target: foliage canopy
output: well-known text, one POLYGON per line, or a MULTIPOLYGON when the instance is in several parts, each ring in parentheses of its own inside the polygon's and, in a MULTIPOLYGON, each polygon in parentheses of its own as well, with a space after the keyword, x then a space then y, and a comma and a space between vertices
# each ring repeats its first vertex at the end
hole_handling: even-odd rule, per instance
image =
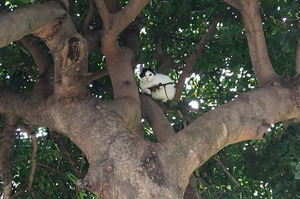
MULTIPOLYGON (((195 47, 214 19, 220 12, 223 16, 217 26, 217 32, 210 36, 204 50, 194 65, 191 72, 185 81, 185 86, 179 104, 169 103, 163 106, 168 119, 177 133, 182 129, 204 113, 232 100, 241 93, 252 90, 258 87, 252 68, 244 25, 240 13, 223 2, 208 0, 197 1, 193 0, 185 0, 181 1, 173 0, 150 0, 148 4, 137 19, 142 23, 139 38, 139 52, 138 63, 148 67, 154 65, 158 71, 163 61, 156 56, 156 44, 159 39, 163 52, 171 57, 173 61, 172 67, 167 72, 174 82, 178 81, 182 69, 191 53, 195 52, 195 47), (189 111, 185 110, 187 105, 191 107, 189 111)), ((300 126, 296 125, 286 128, 285 124, 278 123, 272 125, 264 139, 259 141, 247 141, 227 146, 193 173, 197 180, 197 187, 204 198, 300 198, 300 126)), ((53 136, 47 127, 40 127, 34 130, 38 140, 37 168, 33 186, 37 198, 71 198, 75 196, 79 198, 95 198, 92 193, 76 190, 76 181, 84 176, 88 169, 88 164, 82 152, 66 137, 53 136)), ((290 77, 295 74, 294 63, 299 31, 294 23, 299 20, 300 4, 298 0, 267 0, 261 2, 263 26, 268 50, 274 69, 279 75, 290 77)), ((14 42, 5 47, 0 49, 0 78, 4 86, 13 92, 30 94, 38 76, 38 69, 31 55, 21 42, 14 42)), ((17 193, 26 187, 29 172, 32 149, 32 142, 29 136, 17 129, 13 152, 13 192, 17 193)), ((113 100, 112 84, 109 77, 105 76, 86 85, 87 89, 94 95, 106 101, 113 100)), ((88 11, 89 4, 88 0, 78 1, 71 0, 70 5, 70 13, 79 32, 88 11)), ((89 55, 88 65, 90 73, 105 68, 105 58, 98 50, 89 55)), ((10 0, 1 2, 0 12, 5 12, 16 9, 25 5, 40 2, 33 0, 10 0)), ((146 118, 143 118, 143 123, 145 138, 154 142, 157 140, 146 118)), ((90 23, 90 28, 94 30, 100 30, 102 25, 100 16, 95 12, 90 23)), ((51 61, 50 51, 42 41, 35 39, 34 43, 38 44, 51 61)), ((18 195, 22 198, 31 198, 30 193, 23 192, 18 195)), ((123 5, 127 5, 128 1, 122 1, 123 5)), ((135 74, 138 83, 138 70, 135 74)), ((3 192, 0 184, 0 194, 3 192)))

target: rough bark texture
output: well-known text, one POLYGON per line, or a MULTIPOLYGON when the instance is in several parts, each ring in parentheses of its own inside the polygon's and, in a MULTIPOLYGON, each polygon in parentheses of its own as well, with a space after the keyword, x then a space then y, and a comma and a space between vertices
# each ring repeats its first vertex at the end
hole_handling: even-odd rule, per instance
POLYGON ((12 186, 12 180, 13 180, 11 172, 11 167, 12 149, 15 138, 16 118, 14 115, 6 114, 3 119, 4 119, 4 125, 5 125, 0 134, 0 139, 0 179, 2 183, 3 181, 3 198, 5 199, 9 199, 11 198, 12 186))
POLYGON ((140 96, 142 112, 148 120, 156 136, 159 143, 163 143, 171 137, 175 135, 175 132, 169 122, 165 116, 163 111, 156 102, 154 102, 151 98, 151 97, 141 94, 140 96), (160 129, 164 129, 163 131, 160 129))
MULTIPOLYGON (((47 126, 53 131, 57 131, 69 137, 83 152, 86 156, 90 166, 88 173, 82 180, 78 182, 78 187, 88 189, 101 198, 142 199, 148 198, 171 199, 188 198, 190 193, 196 195, 193 189, 184 196, 185 191, 193 171, 204 163, 212 156, 227 145, 249 139, 260 139, 271 125, 277 122, 290 120, 299 121, 300 117, 299 91, 300 85, 295 82, 280 79, 276 83, 242 94, 233 100, 203 115, 176 134, 157 105, 148 96, 139 96, 137 86, 134 79, 132 67, 137 55, 137 44, 120 46, 117 42, 118 36, 133 20, 147 3, 147 0, 132 0, 122 9, 113 1, 95 0, 96 5, 103 22, 103 28, 99 34, 100 48, 106 60, 107 71, 111 78, 114 94, 114 100, 110 102, 105 102, 88 94, 85 88, 88 78, 87 61, 89 50, 89 44, 83 36, 77 32, 70 16, 56 3, 50 3, 38 5, 31 5, 0 16, 0 26, 5 28, 0 28, 0 47, 4 46, 31 33, 42 39, 48 46, 53 57, 54 65, 50 67, 54 73, 53 82, 48 78, 37 82, 35 88, 43 82, 50 87, 46 92, 42 89, 38 89, 40 95, 35 94, 27 97, 7 91, 0 85, 0 114, 12 114, 26 119, 30 124, 47 126), (153 143, 143 140, 141 134, 141 103, 144 114, 149 120, 160 143, 153 143), (162 120, 155 120, 158 116, 162 120)), ((263 86, 277 76, 274 71, 269 61, 266 50, 260 21, 258 1, 240 0, 227 2, 241 10, 246 26, 252 63, 259 82, 263 86)), ((8 179, 4 185, 10 184, 11 179, 5 170, 1 169, 1 178, 8 179)), ((130 32, 125 34, 133 40, 123 40, 125 44, 129 41, 136 41, 136 31, 130 32)), ((5 138, 10 147, 13 139, 8 132, 4 132, 5 138)), ((13 131, 13 126, 10 122, 6 127, 13 131)), ((42 66, 35 57, 37 65, 42 66)), ((0 151, 2 164, 3 156, 0 151)), ((34 54, 34 50, 29 51, 34 54)))

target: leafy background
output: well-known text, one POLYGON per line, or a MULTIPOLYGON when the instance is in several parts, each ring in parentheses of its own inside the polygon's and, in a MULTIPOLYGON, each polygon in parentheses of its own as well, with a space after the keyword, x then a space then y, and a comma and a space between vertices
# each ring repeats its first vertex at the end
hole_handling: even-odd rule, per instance
MULTIPOLYGON (((161 37, 163 52, 173 57, 174 65, 168 72, 173 81, 177 81, 184 64, 207 29, 210 23, 219 12, 223 13, 222 21, 217 26, 218 32, 210 38, 205 50, 195 64, 190 75, 186 80, 186 86, 182 94, 181 102, 177 105, 170 103, 166 105, 161 104, 174 128, 176 133, 204 113, 235 98, 239 94, 256 88, 257 84, 252 69, 243 22, 239 13, 222 2, 213 0, 204 0, 200 1, 192 0, 151 0, 139 17, 143 26, 140 36, 140 48, 139 61, 144 66, 150 66, 155 65, 158 70, 161 63, 156 59, 154 37, 161 37), (184 108, 186 104, 192 105, 198 111, 188 111, 184 108)), ((226 147, 213 157, 194 173, 197 180, 197 188, 204 198, 283 198, 300 198, 300 125, 294 124, 289 127, 285 124, 273 124, 263 140, 242 142, 226 147)), ((82 175, 78 176, 74 171, 63 150, 54 140, 50 130, 45 127, 40 127, 34 131, 38 138, 37 172, 34 182, 34 189, 38 198, 96 198, 90 192, 76 190, 76 181, 87 172, 88 164, 79 149, 65 137, 61 138, 76 162, 77 168, 82 170, 82 175)), ((296 46, 300 31, 295 27, 295 23, 299 18, 299 0, 265 0, 261 2, 263 26, 270 58, 277 73, 283 76, 293 76, 294 71, 296 46)), ((16 42, 0 49, 0 79, 8 89, 14 92, 29 94, 36 80, 38 72, 33 60, 26 48, 20 42, 16 42)), ((17 137, 14 146, 12 166, 14 179, 13 186, 15 193, 25 187, 27 183, 32 149, 32 142, 29 136, 17 129, 16 133, 17 137)), ((109 101, 113 99, 111 83, 108 76, 90 83, 87 87, 94 96, 109 101)), ((88 10, 88 0, 78 1, 70 0, 70 12, 78 29, 88 10)), ((100 52, 92 52, 89 57, 89 71, 95 71, 105 67, 105 60, 100 52)), ((27 4, 40 2, 33 0, 0 1, 0 13, 5 12, 27 4)), ((156 143, 156 139, 146 119, 142 119, 146 138, 156 143)), ((95 13, 90 27, 95 30, 101 29, 101 18, 95 13)), ((51 56, 46 46, 36 38, 36 43, 41 46, 44 52, 51 61, 51 56)), ((21 198, 30 198, 30 194, 25 192, 17 197, 21 198)), ((2 190, 2 186, 0 182, 0 195, 2 190)), ((122 1, 124 5, 128 2, 122 1)), ((136 77, 138 82, 138 71, 136 77)))

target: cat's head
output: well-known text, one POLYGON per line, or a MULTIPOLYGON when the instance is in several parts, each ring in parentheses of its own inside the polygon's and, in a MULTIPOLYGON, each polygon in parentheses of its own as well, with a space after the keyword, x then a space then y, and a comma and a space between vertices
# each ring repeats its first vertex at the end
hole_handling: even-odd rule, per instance
POLYGON ((154 80, 155 74, 155 73, 152 68, 143 68, 140 74, 141 81, 144 82, 149 81, 147 82, 152 82, 154 80))

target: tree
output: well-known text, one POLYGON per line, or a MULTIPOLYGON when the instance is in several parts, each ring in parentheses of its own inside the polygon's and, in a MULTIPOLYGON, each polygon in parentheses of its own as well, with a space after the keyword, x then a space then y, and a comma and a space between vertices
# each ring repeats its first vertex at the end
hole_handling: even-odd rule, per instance
MULTIPOLYGON (((261 140, 266 135, 265 143, 274 143, 274 135, 279 146, 283 128, 300 120, 299 98, 300 52, 297 44, 299 5, 297 1, 260 2, 256 0, 192 1, 171 1, 141 0, 119 1, 100 0, 76 2, 60 1, 36 1, 8 1, 0 3, 3 8, 0 17, 0 45, 1 49, 0 72, 1 77, 0 94, 0 108, 1 118, 0 173, 4 198, 23 197, 41 198, 51 195, 55 198, 69 198, 75 192, 63 190, 67 188, 76 189, 79 198, 91 193, 77 191, 85 188, 101 198, 201 198, 195 188, 195 177, 204 179, 209 173, 210 165, 203 165, 213 156, 216 164, 236 186, 241 186, 242 177, 237 180, 224 164, 227 152, 222 149, 229 145, 247 140, 261 140), (176 94, 173 101, 166 104, 157 102, 150 97, 139 93, 134 70, 138 64, 149 66, 155 64, 160 73, 168 73, 176 83, 176 94), (18 163, 10 161, 14 151, 14 157, 27 154, 30 164, 19 165, 11 171, 11 165, 18 163), (60 174, 65 178, 51 185, 49 174, 45 170, 60 174), (41 161, 56 162, 57 168, 50 167, 41 161), (27 132, 32 141, 25 138, 21 132, 27 132), (199 107, 190 107, 189 102, 198 103, 199 107), (18 148, 26 145, 27 152, 18 148), (267 47, 265 39, 272 41, 267 47), (271 59, 267 51, 272 53, 271 59), (28 148, 32 143, 32 151, 28 148)), ((294 172, 287 172, 286 176, 295 174, 293 181, 299 178, 299 160, 296 151, 291 165, 294 172)), ((263 151, 269 151, 258 142, 249 142, 252 147, 263 151)), ((249 148, 249 153, 240 155, 249 159, 255 155, 249 148)), ((285 142, 285 147, 293 143, 294 153, 299 145, 295 142, 285 142)), ((226 149, 230 155, 238 154, 230 147, 226 149)), ((266 197, 274 192, 265 186, 266 197)), ((199 178, 200 187, 207 186, 199 178)), ((299 131, 296 125, 289 132, 299 131)), ((202 191, 203 196, 209 196, 208 192, 202 191)), ((300 138, 294 134, 294 140, 300 138)), ((252 188, 251 195, 256 194, 252 188)), ((218 187, 223 191, 228 189, 218 187)))

